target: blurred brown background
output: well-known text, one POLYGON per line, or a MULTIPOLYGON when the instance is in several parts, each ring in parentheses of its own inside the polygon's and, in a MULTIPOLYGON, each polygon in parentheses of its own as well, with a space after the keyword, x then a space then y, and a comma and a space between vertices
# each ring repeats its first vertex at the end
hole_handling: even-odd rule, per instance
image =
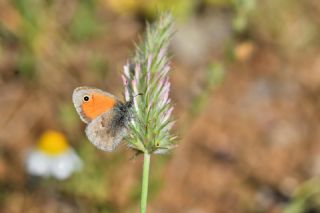
POLYGON ((175 105, 174 117, 178 120, 174 130, 180 137, 179 146, 172 154, 152 157, 148 212, 198 213, 277 212, 302 213, 320 212, 320 182, 317 178, 320 173, 320 98, 320 2, 316 0, 270 0, 266 1, 250 0, 89 0, 0 0, 0 212, 9 213, 32 212, 139 212, 141 158, 123 146, 113 153, 104 153, 91 146, 85 137, 83 124, 74 110, 71 99, 72 92, 75 87, 84 85, 97 87, 121 97, 123 89, 121 78, 122 67, 134 52, 134 42, 144 33, 146 20, 152 22, 161 10, 171 10, 175 17, 177 32, 173 38, 170 50, 173 57, 171 77, 172 86, 171 97, 175 105), (41 133, 49 129, 62 131, 83 161, 84 168, 64 182, 52 179, 40 179, 30 188, 24 166, 24 154, 35 145, 41 133))

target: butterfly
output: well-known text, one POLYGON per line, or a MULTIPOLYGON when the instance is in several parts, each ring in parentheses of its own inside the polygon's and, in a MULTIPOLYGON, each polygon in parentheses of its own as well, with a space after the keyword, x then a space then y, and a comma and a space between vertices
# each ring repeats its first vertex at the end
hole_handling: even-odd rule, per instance
POLYGON ((133 99, 126 102, 122 102, 112 94, 106 92, 96 88, 86 87, 79 87, 74 90, 72 97, 74 106, 82 121, 87 124, 85 132, 90 142, 101 150, 111 152, 116 148, 127 133, 127 128, 132 116, 133 99))

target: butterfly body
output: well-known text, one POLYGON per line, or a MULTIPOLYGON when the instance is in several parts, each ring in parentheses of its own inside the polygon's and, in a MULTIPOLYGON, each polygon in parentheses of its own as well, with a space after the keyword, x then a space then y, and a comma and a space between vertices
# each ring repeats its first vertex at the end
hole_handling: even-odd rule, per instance
POLYGON ((127 126, 132 116, 132 109, 133 101, 122 102, 114 96, 108 93, 98 89, 87 87, 79 87, 74 90, 73 95, 73 102, 77 111, 81 118, 87 125, 85 132, 90 142, 100 149, 106 151, 113 151, 125 136, 127 133, 127 126))

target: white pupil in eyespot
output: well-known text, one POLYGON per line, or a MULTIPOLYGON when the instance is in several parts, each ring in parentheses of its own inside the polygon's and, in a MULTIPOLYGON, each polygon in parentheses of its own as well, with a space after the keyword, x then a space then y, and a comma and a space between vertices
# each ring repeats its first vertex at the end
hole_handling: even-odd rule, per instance
POLYGON ((85 101, 89 101, 89 97, 88 96, 84 96, 83 100, 85 101))

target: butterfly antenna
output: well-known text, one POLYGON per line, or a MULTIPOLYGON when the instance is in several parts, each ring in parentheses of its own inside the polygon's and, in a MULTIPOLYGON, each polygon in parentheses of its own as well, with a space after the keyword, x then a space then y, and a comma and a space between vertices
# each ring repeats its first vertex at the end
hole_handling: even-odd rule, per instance
POLYGON ((136 95, 132 97, 135 98, 138 96, 143 95, 143 93, 139 93, 136 95))
POLYGON ((132 106, 134 102, 134 99, 138 96, 143 95, 143 93, 139 93, 136 95, 132 96, 132 97, 127 103, 130 105, 128 106, 132 106))

